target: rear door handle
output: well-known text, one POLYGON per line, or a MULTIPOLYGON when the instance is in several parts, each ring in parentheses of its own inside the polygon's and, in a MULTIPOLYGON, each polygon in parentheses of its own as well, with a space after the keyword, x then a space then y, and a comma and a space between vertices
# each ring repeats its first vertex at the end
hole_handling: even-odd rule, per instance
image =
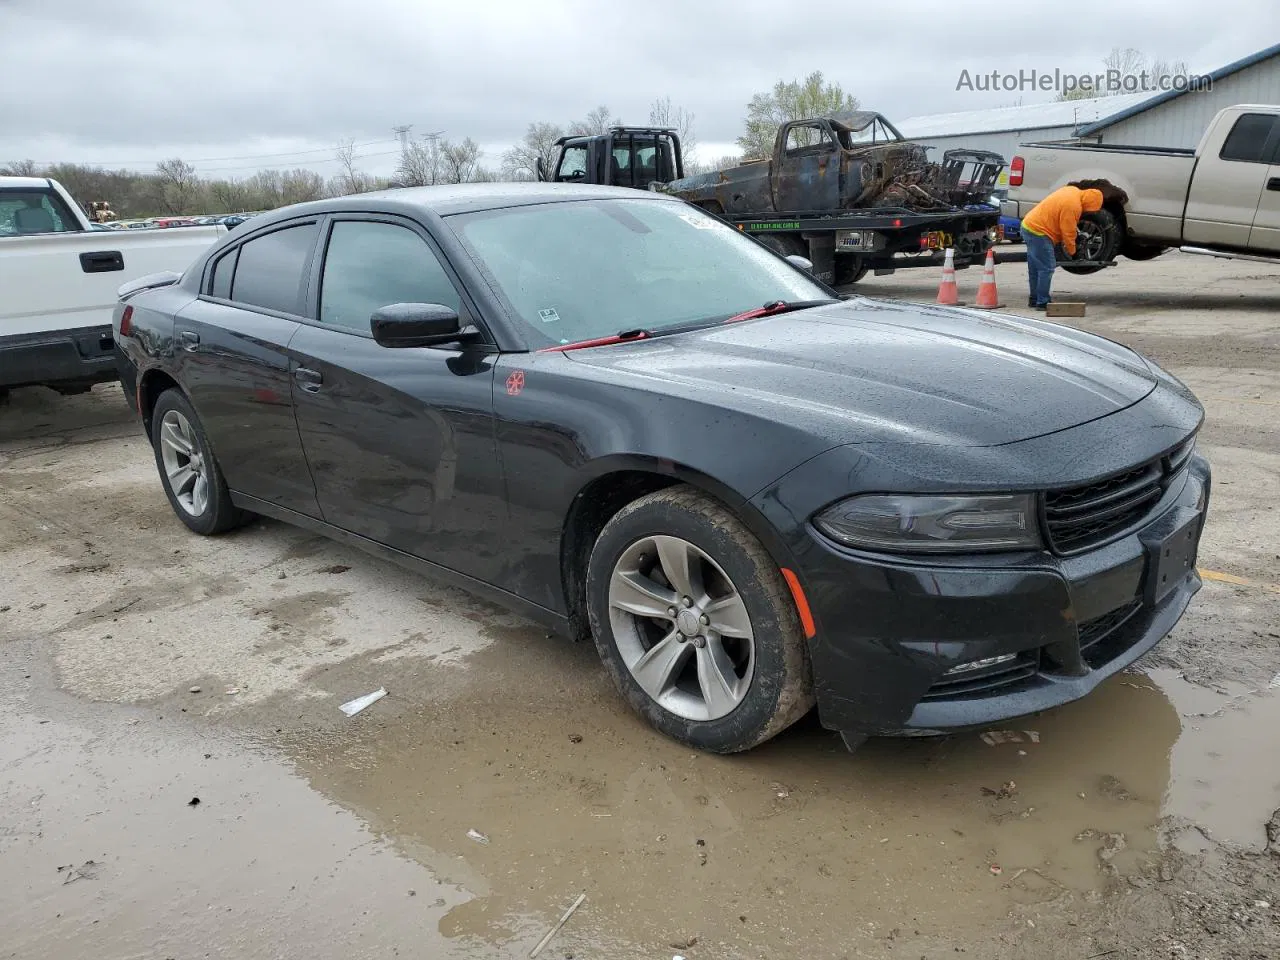
POLYGON ((124 260, 121 251, 95 251, 80 253, 79 258, 82 270, 86 273, 115 272, 124 270, 124 260))
POLYGON ((314 393, 318 392, 322 383, 322 375, 317 371, 307 368, 299 367, 294 370, 294 378, 302 390, 310 393, 314 393))
POLYGON ((1280 191, 1280 177, 1271 177, 1266 184, 1266 189, 1270 191, 1280 191))
POLYGON ((198 347, 200 343, 200 338, 198 334, 193 331, 184 330, 179 332, 178 338, 183 347, 190 351, 198 347))

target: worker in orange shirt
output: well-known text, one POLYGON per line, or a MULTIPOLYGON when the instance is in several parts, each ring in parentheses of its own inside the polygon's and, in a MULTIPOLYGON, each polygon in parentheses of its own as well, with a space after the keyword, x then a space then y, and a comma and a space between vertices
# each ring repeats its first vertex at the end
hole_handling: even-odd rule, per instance
POLYGON ((1052 192, 1033 208, 1021 221, 1021 231, 1026 243, 1030 294, 1028 305, 1043 311, 1049 302, 1052 276, 1056 263, 1055 246, 1061 246, 1069 256, 1075 257, 1078 222, 1083 214, 1100 210, 1103 204, 1103 193, 1097 189, 1081 189, 1074 186, 1064 186, 1052 192))

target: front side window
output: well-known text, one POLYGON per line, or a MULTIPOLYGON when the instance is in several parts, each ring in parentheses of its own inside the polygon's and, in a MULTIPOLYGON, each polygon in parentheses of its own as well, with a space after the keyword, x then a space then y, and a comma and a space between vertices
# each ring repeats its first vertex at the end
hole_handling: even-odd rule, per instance
POLYGON ((425 241, 410 229, 389 223, 354 221, 339 221, 334 224, 330 235, 321 282, 320 322, 368 335, 372 313, 382 307, 398 303, 434 303, 460 311, 460 298, 439 260, 425 241))
POLYGON ((18 236, 79 231, 79 227, 61 199, 48 191, 34 190, 2 190, 0 194, 0 236, 18 236))
POLYGON ((304 274, 315 241, 318 228, 316 224, 310 223, 277 230, 249 241, 241 246, 229 298, 238 303, 297 315, 301 313, 301 296, 304 274))
POLYGON ((789 154, 815 147, 828 146, 825 128, 820 124, 798 124, 791 127, 787 134, 786 149, 789 154))
POLYGON ((584 179, 586 175, 587 157, 587 149, 585 145, 565 146, 558 172, 556 176, 556 181, 571 181, 584 179))
POLYGON ((532 347, 561 344, 641 329, 657 332, 664 328, 721 321, 737 313, 777 301, 828 299, 830 294, 803 273, 722 222, 680 202, 643 199, 591 200, 534 205, 451 216, 445 220, 468 248, 511 311, 526 327, 532 347))

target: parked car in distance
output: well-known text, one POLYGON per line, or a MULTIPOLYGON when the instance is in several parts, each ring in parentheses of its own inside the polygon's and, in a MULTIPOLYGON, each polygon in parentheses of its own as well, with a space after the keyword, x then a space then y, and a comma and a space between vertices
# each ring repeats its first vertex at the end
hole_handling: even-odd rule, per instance
POLYGON ((44 384, 64 393, 84 392, 97 382, 115 379, 111 318, 120 284, 160 270, 182 270, 226 231, 220 227, 201 227, 170 236, 153 231, 110 230, 91 222, 58 182, 43 178, 0 177, 0 394, 12 387, 44 384))
POLYGON ((1091 265, 1060 264, 1071 273, 1093 273, 1120 254, 1134 260, 1148 260, 1174 246, 1188 253, 1280 263, 1280 105, 1239 105, 1224 108, 1211 120, 1196 149, 1160 148, 1113 144, 1031 143, 1022 145, 1010 164, 1010 194, 1001 212, 1020 219, 1052 190, 1071 183, 1103 188, 1105 199, 1103 210, 1081 218, 1080 257, 1091 265))
POLYGON ((1210 493, 1210 467, 1194 448, 1203 410, 1184 385, 1127 347, 1042 321, 892 301, 840 300, 802 268, 716 218, 673 198, 621 188, 541 184, 479 184, 399 190, 310 203, 264 214, 222 240, 185 274, 145 278, 125 288, 113 320, 124 390, 150 437, 161 482, 176 515, 195 533, 220 534, 254 513, 279 518, 454 582, 576 637, 591 636, 621 695, 659 731, 711 752, 741 751, 774 736, 811 708, 852 747, 871 734, 931 733, 994 722, 1077 699, 1150 649, 1176 624, 1200 583, 1193 563, 1210 493))

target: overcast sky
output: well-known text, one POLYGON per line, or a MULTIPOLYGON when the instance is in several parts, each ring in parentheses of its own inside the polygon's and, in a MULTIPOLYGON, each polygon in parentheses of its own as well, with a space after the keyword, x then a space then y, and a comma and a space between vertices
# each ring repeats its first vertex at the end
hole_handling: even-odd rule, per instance
POLYGON ((1207 72, 1280 39, 1280 5, 1274 0, 1115 0, 1039 3, 856 4, 805 0, 668 0, 615 4, 593 0, 496 0, 446 3, 424 0, 0 0, 0 160, 70 161, 148 169, 159 159, 181 155, 206 175, 244 176, 263 166, 307 166, 332 175, 334 143, 352 137, 368 173, 390 173, 396 162, 392 126, 411 123, 415 134, 439 131, 452 138, 472 137, 485 148, 484 163, 497 167, 501 153, 533 120, 571 121, 602 103, 627 122, 647 122, 652 99, 666 95, 696 116, 695 130, 708 155, 730 152, 751 94, 818 69, 890 119, 1051 99, 1053 94, 956 91, 959 73, 1040 69, 1092 73, 1113 46, 1127 46, 1207 72))

